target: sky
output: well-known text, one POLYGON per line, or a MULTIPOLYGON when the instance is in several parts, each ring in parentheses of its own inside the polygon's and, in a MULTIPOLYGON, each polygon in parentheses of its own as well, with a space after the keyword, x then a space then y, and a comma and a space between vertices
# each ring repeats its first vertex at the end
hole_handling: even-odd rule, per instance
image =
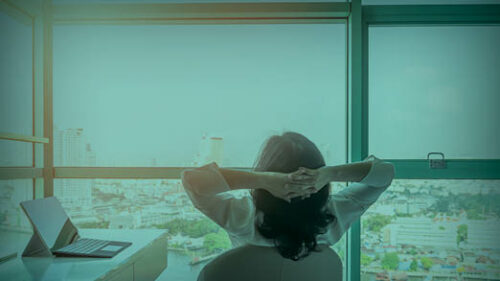
MULTIPOLYGON (((339 164, 345 162, 346 146, 346 59, 345 24, 334 24, 282 25, 115 25, 58 25, 54 26, 53 67, 54 124, 56 129, 83 128, 85 137, 96 153, 98 166, 149 166, 155 161, 159 166, 183 166, 193 162, 203 135, 224 138, 224 166, 247 167, 252 165, 262 144, 269 136, 289 130, 301 133, 315 142, 329 164, 339 164)), ((500 63, 500 26, 378 26, 369 28, 369 153, 385 159, 424 159, 429 151, 442 151, 447 158, 500 158, 500 128, 497 124, 500 119, 500 81, 497 77, 500 63)), ((1 46, 1 131, 29 134, 31 130, 31 29, 0 13, 2 37, 7 38, 1 46)), ((0 150, 11 163, 22 163, 31 160, 30 145, 1 141, 0 150)))
POLYGON ((315 142, 329 160, 339 163, 345 161, 345 25, 322 24, 317 25, 261 25, 115 26, 55 26, 54 34, 54 125, 59 128, 83 128, 86 136, 96 152, 98 165, 102 160, 108 165, 142 166, 151 164, 151 159, 156 158, 158 165, 181 165, 194 160, 203 134, 224 138, 224 165, 251 167, 262 144, 269 136, 289 130, 300 132, 315 142))

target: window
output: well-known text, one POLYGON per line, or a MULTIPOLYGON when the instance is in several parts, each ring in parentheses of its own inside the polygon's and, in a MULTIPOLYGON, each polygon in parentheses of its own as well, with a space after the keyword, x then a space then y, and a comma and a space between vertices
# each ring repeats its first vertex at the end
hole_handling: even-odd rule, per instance
POLYGON ((2 230, 17 231, 26 231, 31 232, 32 230, 31 226, 26 216, 20 207, 19 203, 23 201, 32 200, 33 198, 33 181, 30 179, 17 179, 13 180, 0 180, 0 211, 1 215, 0 220, 0 227, 2 230))
POLYGON ((465 4, 499 4, 500 2, 499 0, 362 0, 363 5, 432 5, 441 4, 439 5, 448 4, 454 5, 465 4))
POLYGON ((369 31, 369 152, 385 159, 425 159, 428 152, 435 151, 443 152, 446 158, 469 159, 500 159, 500 128, 495 120, 500 120, 500 112, 498 111, 500 82, 497 76, 500 59, 500 26, 370 26, 369 31))
POLYGON ((276 24, 272 25, 157 25, 123 26, 93 25, 71 26, 62 25, 54 27, 54 158, 55 166, 196 166, 213 160, 226 167, 251 167, 264 140, 271 135, 287 130, 300 131, 316 143, 329 164, 345 162, 346 141, 346 79, 345 24, 276 24))
POLYGON ((385 279, 392 273, 392 278, 404 279, 421 278, 459 278, 498 279, 500 275, 500 248, 498 242, 498 233, 500 233, 500 180, 451 180, 439 179, 437 180, 394 180, 392 185, 366 213, 362 219, 362 252, 361 256, 362 280, 385 279))
MULTIPOLYGON (((252 167, 263 142, 270 136, 289 130, 301 132, 316 143, 328 164, 344 163, 346 154, 346 37, 344 24, 246 24, 234 25, 55 25, 53 33, 54 162, 55 166, 121 166, 146 167, 165 166, 199 166, 213 160, 224 167, 252 167)), ((55 178, 54 193, 78 228, 160 228, 169 231, 169 266, 162 276, 169 279, 194 280, 207 262, 196 263, 197 259, 218 254, 232 246, 226 233, 193 206, 179 180, 153 180, 69 179, 55 178)), ((344 261, 345 243, 344 237, 334 248, 344 261)))
MULTIPOLYGON (((33 101, 32 97, 33 93, 32 46, 32 25, 18 19, 14 18, 3 12, 0 12, 0 36, 2 43, 0 47, 0 118, 0 132, 5 133, 28 135, 33 135, 33 127, 32 120, 33 116, 32 109, 33 101)), ((11 141, 0 140, 0 166, 32 166, 33 145, 30 143, 23 143, 11 141)))

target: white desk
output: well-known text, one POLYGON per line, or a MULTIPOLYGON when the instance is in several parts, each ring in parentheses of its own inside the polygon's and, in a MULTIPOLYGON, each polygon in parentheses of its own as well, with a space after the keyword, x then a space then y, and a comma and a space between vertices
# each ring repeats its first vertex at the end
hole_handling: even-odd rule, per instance
POLYGON ((161 230, 144 230, 140 229, 132 230, 88 229, 79 230, 80 237, 131 242, 133 244, 112 258, 84 258, 62 257, 20 257, 30 238, 31 234, 0 231, 0 240, 2 251, 18 251, 18 257, 0 264, 0 280, 49 280, 53 281, 62 280, 119 280, 129 281, 138 280, 142 281, 155 280, 167 265, 167 243, 166 232, 161 230))

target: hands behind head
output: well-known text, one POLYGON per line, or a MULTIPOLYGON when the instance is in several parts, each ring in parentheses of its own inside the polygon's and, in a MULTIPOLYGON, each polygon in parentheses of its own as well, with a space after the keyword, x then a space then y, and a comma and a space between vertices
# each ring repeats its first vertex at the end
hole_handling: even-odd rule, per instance
POLYGON ((312 194, 318 191, 329 182, 327 173, 323 167, 316 169, 310 169, 302 167, 296 171, 291 173, 268 172, 264 172, 262 187, 275 196, 284 200, 290 203, 292 198, 299 197, 303 199, 307 198, 312 194))

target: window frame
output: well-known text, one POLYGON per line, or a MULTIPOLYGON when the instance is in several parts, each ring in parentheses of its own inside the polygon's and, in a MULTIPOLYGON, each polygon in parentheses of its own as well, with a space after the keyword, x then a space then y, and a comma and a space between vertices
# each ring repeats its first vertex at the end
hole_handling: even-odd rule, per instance
MULTIPOLYGON (((500 5, 401 5, 361 5, 361 0, 353 0, 352 5, 353 13, 351 17, 352 24, 351 33, 352 38, 351 93, 352 102, 351 107, 351 127, 352 131, 351 140, 351 153, 350 161, 360 161, 368 155, 368 110, 368 37, 368 26, 373 25, 382 25, 386 26, 397 25, 441 25, 460 24, 473 25, 500 24, 500 5)), ((446 160, 447 169, 430 169, 428 159, 383 159, 395 165, 396 179, 500 179, 500 159, 458 159, 446 160)), ((360 271, 361 245, 361 230, 360 219, 351 226, 349 233, 348 256, 348 264, 350 272, 349 281, 361 281, 360 271)))
MULTIPOLYGON (((34 89, 33 96, 34 136, 42 135, 49 140, 53 139, 52 90, 52 28, 54 24, 84 24, 89 23, 114 24, 237 24, 260 23, 265 24, 288 23, 346 23, 346 51, 347 149, 346 162, 362 161, 368 154, 368 26, 376 24, 393 25, 410 24, 500 24, 500 5, 377 5, 363 6, 360 0, 350 2, 322 3, 293 2, 255 3, 118 4, 63 4, 53 5, 51 0, 34 1, 23 0, 14 3, 4 0, 15 9, 24 11, 31 19, 33 24, 33 70, 34 89)), ((47 144, 34 144, 34 156, 33 167, 0 168, 0 179, 34 178, 34 198, 53 196, 53 178, 90 178, 179 179, 181 171, 191 167, 128 167, 124 168, 98 167, 53 167, 53 142, 47 144)), ((406 159, 402 160, 384 159, 396 165, 396 179, 500 179, 500 159, 446 160, 447 170, 429 169, 428 160, 406 159)), ((360 281, 360 220, 352 225, 347 237, 346 269, 348 281, 360 281)), ((238 168, 245 171, 251 168, 238 168)))
POLYGON ((42 43, 39 31, 42 25, 39 15, 39 9, 35 3, 25 0, 21 0, 14 3, 10 1, 4 1, 0 2, 0 10, 19 23, 31 26, 31 34, 32 44, 31 48, 32 56, 32 97, 32 136, 22 135, 5 132, 0 133, 0 139, 10 141, 32 143, 32 160, 30 166, 0 167, 0 180, 19 179, 27 179, 31 178, 33 181, 33 199, 41 197, 41 179, 43 176, 43 144, 49 142, 49 139, 44 137, 38 137, 43 135, 43 85, 42 48, 42 43))

